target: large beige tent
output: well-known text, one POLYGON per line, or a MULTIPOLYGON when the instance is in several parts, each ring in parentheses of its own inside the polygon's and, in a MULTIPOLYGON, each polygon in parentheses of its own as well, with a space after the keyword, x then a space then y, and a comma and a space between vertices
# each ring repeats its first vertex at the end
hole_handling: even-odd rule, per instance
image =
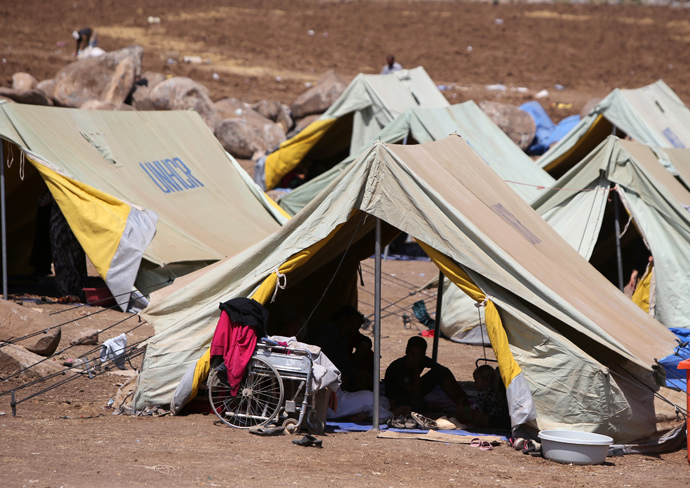
POLYGON ((627 136, 638 142, 662 148, 683 148, 690 147, 690 110, 667 84, 660 80, 652 84, 636 89, 616 89, 605 98, 563 138, 540 157, 537 163, 551 174, 558 178, 585 157, 610 134, 623 138, 627 136))
POLYGON ((346 158, 351 152, 360 150, 367 144, 387 125, 407 109, 413 107, 444 107, 450 105, 422 67, 401 71, 383 75, 373 75, 359 74, 324 114, 292 138, 280 144, 279 148, 267 156, 263 167, 255 168, 255 178, 268 190, 275 188, 286 174, 298 167, 314 174, 314 167, 318 166, 327 169, 346 158))
POLYGON ((155 327, 156 334, 150 341, 134 397, 134 407, 139 410, 149 405, 168 405, 186 370, 200 362, 209 346, 218 317, 218 304, 234 297, 251 297, 270 308, 269 334, 280 332, 281 312, 288 305, 309 319, 308 325, 317 324, 342 303, 357 303, 357 268, 359 261, 373 254, 376 220, 382 222, 382 245, 402 231, 414 237, 448 278, 486 309, 486 325, 507 391, 513 427, 525 425, 537 428, 573 428, 610 435, 618 442, 630 442, 653 434, 656 428, 654 406, 655 358, 666 356, 674 347, 673 335, 624 296, 577 253, 482 161, 458 135, 437 142, 413 146, 397 146, 376 142, 333 183, 278 232, 236 256, 188 277, 156 294, 142 316, 155 327))
POLYGON ((277 230, 287 217, 255 184, 231 156, 226 153, 197 113, 192 111, 162 112, 126 112, 94 111, 0 103, 0 131, 7 168, 8 238, 8 270, 11 275, 31 274, 31 250, 35 239, 38 198, 46 189, 50 191, 80 243, 114 295, 125 295, 135 283, 144 293, 159 283, 239 252, 277 230))

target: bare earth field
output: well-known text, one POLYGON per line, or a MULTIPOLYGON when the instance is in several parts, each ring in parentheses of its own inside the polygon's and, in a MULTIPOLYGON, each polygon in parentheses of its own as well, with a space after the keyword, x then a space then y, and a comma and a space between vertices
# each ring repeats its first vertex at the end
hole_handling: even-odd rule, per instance
MULTIPOLYGON (((436 83, 452 87, 443 93, 453 102, 491 100, 520 104, 544 88, 551 94, 541 101, 555 120, 577 112, 591 97, 603 97, 615 88, 635 88, 663 78, 686 103, 690 103, 687 69, 690 50, 690 9, 668 7, 475 3, 416 1, 288 1, 169 0, 11 1, 0 2, 3 26, 0 32, 0 86, 11 86, 13 73, 24 70, 40 80, 49 78, 70 61, 74 46, 69 32, 89 24, 97 30, 100 46, 109 51, 137 43, 145 47, 144 69, 194 78, 208 87, 214 100, 230 96, 250 102, 274 99, 289 104, 329 68, 350 81, 358 72, 377 73, 391 52, 404 67, 424 66, 436 83), (169 61, 195 54, 211 61, 198 66, 169 61), (506 84, 505 92, 487 91, 489 84, 506 84), (160 17, 161 24, 148 25, 147 16, 160 17)), ((200 414, 171 418, 113 416, 106 404, 126 377, 108 374, 92 379, 80 378, 18 404, 18 416, 12 418, 8 396, 0 396, 0 485, 4 487, 179 486, 396 486, 687 487, 690 474, 686 450, 655 456, 634 455, 611 458, 602 466, 568 466, 521 454, 504 445, 485 452, 469 446, 412 440, 377 439, 374 432, 323 435, 323 450, 291 445, 291 436, 263 438, 217 425, 214 417, 200 414)), ((383 298, 397 304, 383 320, 382 369, 403 353, 407 338, 419 332, 415 325, 404 329, 401 312, 411 315, 411 303, 426 297, 429 310, 434 308, 433 296, 411 292, 438 273, 431 262, 384 262, 383 298)), ((24 307, 39 309, 46 315, 60 311, 59 322, 76 321, 64 326, 61 350, 81 328, 105 328, 127 316, 113 311, 92 315, 100 308, 24 302, 24 307)), ((462 380, 470 380, 475 360, 484 355, 483 349, 441 341, 439 357, 462 380)), ((373 313, 372 259, 364 263, 365 285, 360 293, 361 310, 367 314, 373 313)), ((0 394, 22 385, 33 378, 25 375, 0 382, 0 394)), ((102 341, 133 328, 136 317, 102 334, 102 341)), ((147 338, 153 330, 147 324, 134 331, 131 341, 147 338)), ((18 391, 18 401, 46 387, 50 382, 18 391)), ((0 377, 7 378, 17 367, 0 361, 0 377)), ((80 346, 66 353, 64 359, 86 353, 90 346, 80 346)))

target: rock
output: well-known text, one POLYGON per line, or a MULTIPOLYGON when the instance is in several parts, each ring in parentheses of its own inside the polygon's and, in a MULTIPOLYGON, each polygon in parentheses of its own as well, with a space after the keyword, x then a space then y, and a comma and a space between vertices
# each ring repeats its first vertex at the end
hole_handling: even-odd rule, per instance
POLYGON ((336 74, 334 70, 329 70, 320 78, 317 85, 311 88, 298 97, 290 107, 293 118, 298 119, 313 114, 320 114, 324 112, 334 103, 347 87, 347 83, 336 74))
POLYGON ((192 109, 198 112, 211 130, 214 131, 220 120, 216 110, 210 98, 208 90, 205 86, 195 81, 185 77, 174 77, 160 83, 154 87, 149 96, 156 110, 181 110, 192 109))
POLYGON ((83 104, 80 108, 84 110, 99 110, 122 111, 135 111, 135 108, 129 105, 122 103, 117 103, 95 100, 89 100, 83 104))
POLYGON ((45 332, 33 347, 26 347, 27 350, 40 356, 49 357, 55 352, 61 339, 61 328, 58 328, 51 331, 45 332))
POLYGON ((13 89, 22 91, 31 90, 37 88, 38 82, 33 76, 27 73, 19 72, 13 75, 12 80, 13 81, 12 86, 13 89))
POLYGON ((103 101, 116 104, 120 104, 124 102, 132 90, 135 78, 135 65, 131 58, 124 58, 118 65, 107 87, 103 101))
POLYGON ((59 105, 70 107, 79 107, 88 100, 96 100, 107 101, 106 96, 118 96, 122 92, 126 92, 125 96, 131 91, 132 85, 126 86, 124 85, 130 77, 126 76, 130 69, 133 73, 132 82, 141 75, 143 48, 139 46, 131 46, 120 50, 107 53, 101 56, 77 60, 60 70, 55 77, 55 84, 53 96, 59 105), (125 59, 129 59, 131 64, 120 65, 125 59), (123 84, 116 88, 112 86, 123 84))
POLYGON ((478 105, 520 148, 524 150, 530 145, 536 134, 536 125, 533 118, 526 112, 514 105, 490 101, 481 101, 478 105))
POLYGON ((278 101, 260 101, 251 107, 261 115, 281 125, 286 133, 291 130, 294 125, 294 122, 292 118, 292 113, 288 106, 278 101))
POLYGON ((145 71, 141 76, 140 80, 146 80, 146 85, 150 91, 157 85, 162 82, 166 80, 166 76, 162 73, 150 71, 145 71))
POLYGON ((36 88, 44 92, 48 97, 52 99, 54 91, 55 85, 55 79, 47 79, 38 83, 36 88))
POLYGON ((580 117, 583 118, 590 114, 590 113, 595 107, 597 105, 604 99, 600 98, 590 98, 585 104, 582 108, 580 112, 580 117))
POLYGON ((100 331, 96 330, 86 330, 78 333, 75 338, 70 341, 71 345, 98 345, 98 336, 100 331))
POLYGON ((66 371, 64 367, 54 361, 44 361, 45 358, 29 351, 23 347, 11 343, 0 348, 0 361, 8 361, 15 364, 16 370, 21 370, 33 366, 27 371, 21 374, 27 374, 35 376, 44 377, 62 371, 66 371))
POLYGON ((242 118, 247 111, 254 111, 251 105, 236 98, 225 98, 215 102, 214 105, 220 119, 222 120, 234 118, 242 118))
POLYGON ((43 91, 36 88, 31 90, 17 90, 0 86, 0 95, 13 100, 18 103, 36 105, 53 106, 52 100, 43 91))
POLYGON ((300 119, 297 121, 292 131, 287 134, 288 139, 293 137, 313 122, 318 119, 319 119, 320 115, 318 114, 314 114, 300 119))
POLYGON ((0 341, 11 341, 23 346, 35 346, 38 336, 34 336, 18 341, 21 338, 37 332, 50 331, 55 331, 60 323, 56 316, 46 315, 37 310, 14 303, 10 301, 0 300, 0 341))
POLYGON ((285 133, 279 125, 250 109, 243 112, 242 116, 223 120, 219 125, 216 131, 216 136, 226 150, 235 157, 243 159, 250 159, 255 152, 274 148, 286 139, 285 133))

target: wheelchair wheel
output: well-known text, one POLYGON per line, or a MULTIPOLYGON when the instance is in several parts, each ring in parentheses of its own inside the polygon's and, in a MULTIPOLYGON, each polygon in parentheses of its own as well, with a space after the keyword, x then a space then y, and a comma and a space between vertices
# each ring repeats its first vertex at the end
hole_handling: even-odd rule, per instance
POLYGON ((215 368, 211 371, 208 383, 209 400, 215 413, 223 422, 232 427, 245 429, 268 423, 277 416, 283 403, 284 388, 282 380, 275 367, 260 357, 253 357, 248 364, 244 379, 240 383, 238 392, 236 396, 232 396, 230 387, 226 379, 221 379, 215 368))

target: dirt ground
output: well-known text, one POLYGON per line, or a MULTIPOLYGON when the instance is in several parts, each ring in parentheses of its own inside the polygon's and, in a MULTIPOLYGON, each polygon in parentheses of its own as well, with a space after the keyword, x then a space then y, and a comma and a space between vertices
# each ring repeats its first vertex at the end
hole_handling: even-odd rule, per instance
MULTIPOLYGON (((267 1, 95 0, 60 2, 25 0, 1 2, 0 85, 9 87, 15 71, 29 72, 39 80, 50 78, 73 58, 71 31, 89 24, 97 30, 100 47, 110 51, 136 43, 145 47, 144 69, 194 78, 208 87, 214 100, 230 96, 250 102, 274 99, 288 104, 330 68, 349 81, 359 72, 378 73, 389 52, 405 67, 423 66, 452 102, 494 100, 519 104, 546 88, 551 95, 540 100, 555 121, 580 110, 589 98, 604 96, 615 88, 636 88, 663 78, 687 104, 690 100, 690 87, 686 80, 690 35, 690 9, 626 5, 477 3, 416 1, 267 1), (179 61, 194 54, 210 62, 193 66, 179 61), (486 85, 505 84, 506 91, 487 91, 486 85), (148 24, 148 16, 159 17, 161 24, 148 24)), ((51 381, 17 391, 18 415, 12 418, 8 395, 0 396, 0 484, 7 487, 168 486, 537 486, 687 487, 690 476, 686 450, 655 456, 635 455, 611 458, 602 466, 568 466, 524 455, 502 445, 485 452, 469 446, 410 440, 377 439, 375 432, 323 435, 323 450, 291 445, 292 436, 265 438, 216 425, 214 417, 200 414, 171 418, 113 416, 106 405, 126 376, 108 373, 92 379, 80 378, 27 400, 51 381)), ((382 369, 402 353, 408 337, 418 333, 417 326, 405 329, 400 313, 411 315, 411 303, 422 298, 433 311, 434 296, 409 294, 438 273, 430 262, 384 262, 383 298, 402 307, 383 319, 382 369)), ((40 310, 65 324, 60 349, 67 347, 72 336, 84 328, 104 329, 127 316, 111 310, 94 315, 100 308, 27 301, 22 306, 40 310)), ((440 341, 439 359, 461 379, 470 379, 476 358, 483 357, 483 349, 440 341)), ((363 266, 366 285, 359 296, 362 311, 373 312, 372 261, 363 266)), ((0 394, 25 384, 33 378, 25 374, 0 382, 0 394)), ((136 316, 101 334, 102 341, 136 326, 136 316)), ((131 333, 131 341, 144 340, 153 330, 146 324, 131 333)), ((63 359, 85 354, 93 347, 81 346, 65 351, 63 359)), ((16 370, 16 365, 1 362, 0 376, 5 379, 16 370)), ((3 330, 5 337, 21 333, 3 330)))

